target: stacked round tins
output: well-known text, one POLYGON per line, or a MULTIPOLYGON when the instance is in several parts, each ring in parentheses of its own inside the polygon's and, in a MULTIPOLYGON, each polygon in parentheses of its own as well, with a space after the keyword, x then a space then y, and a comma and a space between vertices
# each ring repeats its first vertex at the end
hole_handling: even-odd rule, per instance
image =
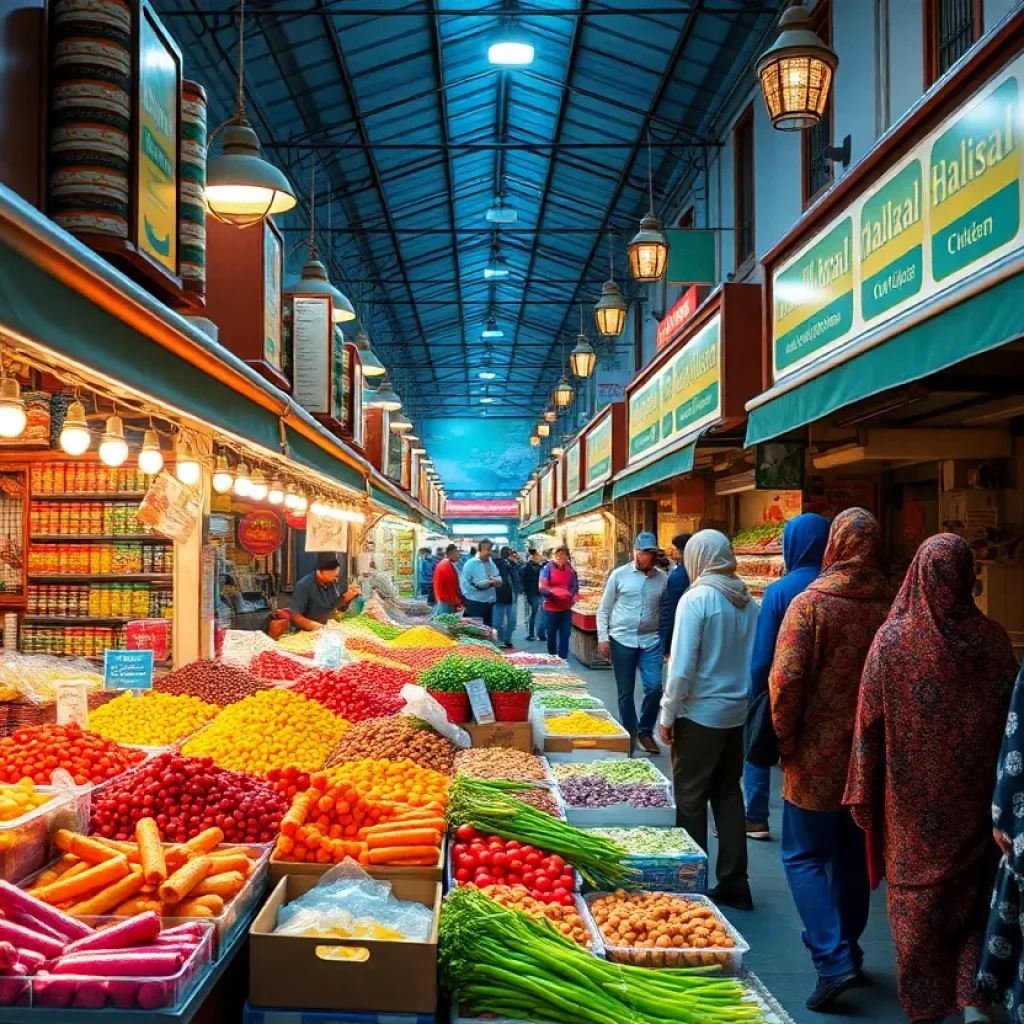
POLYGON ((52 18, 49 213, 56 222, 74 234, 128 238, 131 98, 131 10, 127 0, 55 0, 52 18))
POLYGON ((207 98, 203 87, 195 82, 183 79, 182 89, 179 233, 180 237, 180 273, 186 290, 201 296, 205 296, 205 262, 206 240, 204 191, 206 178, 207 144, 207 98))

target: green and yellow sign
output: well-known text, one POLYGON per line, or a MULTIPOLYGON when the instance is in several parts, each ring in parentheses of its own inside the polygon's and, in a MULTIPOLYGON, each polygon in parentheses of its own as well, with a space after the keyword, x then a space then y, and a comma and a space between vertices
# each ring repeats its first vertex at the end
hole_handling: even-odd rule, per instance
POLYGON ((923 216, 923 187, 920 161, 916 159, 866 199, 861 209, 859 265, 862 315, 865 321, 875 318, 894 306, 918 293, 922 287, 924 223, 923 216))
POLYGON ((934 143, 931 150, 929 172, 932 267, 934 279, 940 281, 975 262, 1015 237, 1020 227, 1020 184, 1021 172, 1018 80, 1011 76, 982 102, 977 104, 950 126, 934 143))
POLYGON ((685 344, 683 348, 630 397, 628 410, 629 426, 629 463, 637 462, 676 440, 719 418, 721 407, 721 318, 717 315, 685 344))
POLYGON ((578 443, 573 443, 567 450, 565 455, 566 467, 566 499, 572 499, 580 491, 580 449, 578 443))
POLYGON ((555 502, 554 485, 554 474, 553 469, 549 468, 545 473, 541 479, 541 514, 545 514, 549 513, 553 510, 555 502))
POLYGON ((179 67, 176 57, 154 22, 152 13, 143 5, 139 13, 139 53, 138 100, 139 122, 136 153, 137 199, 136 235, 138 247, 173 274, 178 274, 178 157, 179 67))
POLYGON ((602 421, 587 434, 587 471, 586 484, 588 488, 607 478, 611 474, 612 434, 612 421, 610 415, 606 415, 602 421))
POLYGON ((283 364, 281 338, 282 328, 281 318, 282 286, 282 247, 278 236, 269 223, 264 223, 264 360, 278 371, 283 370, 283 364))

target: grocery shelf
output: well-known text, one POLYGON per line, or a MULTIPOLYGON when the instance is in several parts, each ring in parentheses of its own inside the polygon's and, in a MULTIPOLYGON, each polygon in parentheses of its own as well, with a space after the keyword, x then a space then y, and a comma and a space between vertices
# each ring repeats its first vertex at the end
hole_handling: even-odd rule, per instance
POLYGON ((61 583, 72 583, 98 581, 103 581, 112 583, 125 582, 173 582, 173 573, 151 574, 127 574, 105 573, 72 574, 64 573, 40 573, 30 572, 27 577, 31 581, 45 581, 61 583))
POLYGON ((92 617, 32 615, 26 615, 22 617, 22 622, 26 624, 81 625, 104 625, 113 624, 117 625, 140 620, 149 616, 136 616, 131 618, 117 617, 92 617))
POLYGON ((96 493, 88 492, 32 493, 31 500, 36 503, 46 501, 84 501, 127 500, 142 500, 148 492, 144 491, 137 492, 100 492, 96 493))
POLYGON ((75 534, 54 535, 50 534, 32 534, 30 538, 32 542, 52 543, 89 542, 119 543, 124 542, 140 542, 170 544, 174 543, 171 539, 157 535, 149 534, 115 534, 103 535, 89 534, 85 535, 75 534))

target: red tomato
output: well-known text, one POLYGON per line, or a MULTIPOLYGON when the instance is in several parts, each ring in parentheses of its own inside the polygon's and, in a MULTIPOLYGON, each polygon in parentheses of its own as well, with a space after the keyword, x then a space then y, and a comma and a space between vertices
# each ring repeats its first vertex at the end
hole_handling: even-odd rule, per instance
POLYGON ((550 865, 561 869, 565 863, 561 857, 556 854, 551 854, 548 858, 550 865))
POLYGON ((478 865, 477 858, 471 855, 467 854, 460 857, 457 862, 459 869, 465 869, 471 871, 475 870, 478 865))
POLYGON ((462 843, 455 843, 452 848, 453 857, 457 858, 462 855, 468 853, 470 848, 468 844, 462 843))
POLYGON ((466 868, 460 868, 456 871, 455 876, 456 880, 461 883, 470 881, 472 876, 470 870, 466 868))
POLYGON ((493 853, 488 849, 484 849, 479 852, 477 859, 480 865, 489 867, 493 861, 493 853))
POLYGON ((524 884, 521 876, 510 871, 506 877, 507 884, 511 886, 519 886, 524 884))
POLYGON ((542 858, 536 852, 532 852, 523 857, 524 864, 533 869, 536 869, 541 866, 542 858))
POLYGON ((547 878, 553 881, 557 881, 560 877, 561 873, 561 869, 553 866, 548 866, 544 872, 547 878))
POLYGON ((522 873, 524 866, 523 862, 521 859, 509 857, 507 865, 511 872, 522 873))
POLYGON ((505 878, 507 874, 507 870, 503 867, 499 866, 495 866, 492 870, 492 874, 496 880, 501 880, 505 878))
POLYGON ((564 896, 568 894, 566 889, 560 887, 553 889, 552 896, 560 901, 564 896))
POLYGON ((496 868, 499 867, 504 868, 508 867, 508 857, 506 853, 502 851, 494 851, 492 858, 492 863, 496 868))
POLYGON ((575 887, 575 878, 567 872, 562 874, 558 880, 558 885, 570 892, 574 891, 575 887))
POLYGON ((566 896, 562 897, 561 901, 560 901, 563 906, 573 906, 575 903, 574 897, 568 893, 566 896))
POLYGON ((456 838, 462 842, 470 842, 478 835, 475 829, 470 824, 462 824, 456 831, 456 838))
POLYGON ((520 843, 515 840, 509 840, 506 844, 506 850, 511 851, 520 849, 520 843))
POLYGON ((504 848, 504 841, 499 837, 495 835, 492 835, 487 837, 486 841, 488 845, 496 843, 500 845, 503 850, 504 848))
POLYGON ((527 887, 533 889, 536 878, 536 873, 528 870, 521 874, 522 876, 523 884, 527 887))
POLYGON ((537 889, 542 892, 550 892, 553 887, 550 879, 545 875, 538 875, 534 884, 537 889))
POLYGON ((488 841, 487 847, 492 853, 503 852, 505 851, 505 844, 499 840, 492 840, 494 839, 488 841))
POLYGON ((475 884, 480 888, 485 888, 496 883, 494 879, 490 874, 482 873, 475 878, 475 884))

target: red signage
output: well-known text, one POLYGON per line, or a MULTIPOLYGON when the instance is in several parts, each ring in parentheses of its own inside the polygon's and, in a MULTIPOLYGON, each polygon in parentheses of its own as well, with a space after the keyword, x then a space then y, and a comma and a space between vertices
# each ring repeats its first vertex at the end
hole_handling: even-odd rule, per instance
POLYGON ((306 514, 296 512, 290 509, 286 509, 284 513, 285 523, 294 530, 306 530, 306 514))
POLYGON ((250 512, 238 523, 237 534, 239 544, 250 554, 256 556, 266 556, 271 554, 281 545, 285 534, 283 522, 277 514, 268 510, 250 512))
POLYGON ((656 338, 658 352, 669 344, 676 335, 693 315, 698 305, 697 285, 691 285, 676 302, 666 314, 657 327, 656 338))
POLYGON ((468 500, 448 499, 446 503, 445 514, 448 518, 466 517, 518 518, 519 514, 518 502, 514 499, 468 500))

